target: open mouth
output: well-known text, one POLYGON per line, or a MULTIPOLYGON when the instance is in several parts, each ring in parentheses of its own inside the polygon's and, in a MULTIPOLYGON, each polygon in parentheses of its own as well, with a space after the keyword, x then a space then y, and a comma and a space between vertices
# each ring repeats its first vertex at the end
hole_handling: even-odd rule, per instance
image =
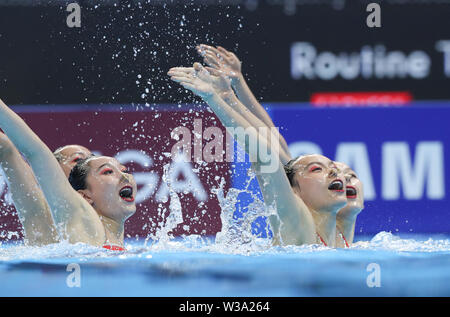
POLYGON ((331 183, 328 188, 330 190, 340 192, 344 192, 344 185, 342 181, 338 179, 331 182, 331 183))
POLYGON ((351 199, 355 199, 357 196, 357 192, 356 188, 355 188, 351 186, 346 186, 346 194, 347 198, 351 199))
POLYGON ((134 202, 133 191, 132 187, 130 186, 125 186, 120 190, 119 195, 121 198, 122 199, 128 202, 134 202))

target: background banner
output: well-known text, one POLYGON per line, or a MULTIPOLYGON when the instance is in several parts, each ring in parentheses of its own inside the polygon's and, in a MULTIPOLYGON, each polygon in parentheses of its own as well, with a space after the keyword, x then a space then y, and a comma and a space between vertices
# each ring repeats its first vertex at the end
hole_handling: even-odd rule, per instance
POLYGON ((167 78, 168 68, 176 66, 189 66, 196 61, 201 61, 195 49, 198 44, 220 45, 236 53, 243 63, 243 71, 256 95, 265 101, 290 102, 310 101, 313 94, 322 92, 377 91, 396 91, 410 93, 414 100, 450 100, 450 1, 381 1, 381 28, 369 28, 366 23, 369 0, 237 0, 147 1, 129 0, 77 1, 81 7, 81 28, 69 28, 66 23, 68 1, 2 0, 0 4, 0 79, 0 95, 9 97, 11 104, 151 103, 192 101, 167 78))

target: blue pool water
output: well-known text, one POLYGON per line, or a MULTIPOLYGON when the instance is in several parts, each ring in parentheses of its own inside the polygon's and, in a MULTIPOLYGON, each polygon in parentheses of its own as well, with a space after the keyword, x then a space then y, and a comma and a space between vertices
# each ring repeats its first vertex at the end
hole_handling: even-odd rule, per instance
POLYGON ((85 245, 57 244, 39 248, 5 243, 0 246, 0 296, 136 296, 193 297, 226 296, 241 297, 315 296, 450 296, 450 236, 425 236, 401 237, 383 232, 374 237, 358 242, 349 249, 332 249, 320 246, 284 247, 267 247, 267 241, 253 241, 251 245, 218 245, 198 237, 180 241, 170 241, 162 244, 146 245, 139 241, 127 241, 127 252, 113 252, 85 245), (75 273, 66 270, 70 263, 78 263, 80 287, 69 287, 67 282, 75 273))

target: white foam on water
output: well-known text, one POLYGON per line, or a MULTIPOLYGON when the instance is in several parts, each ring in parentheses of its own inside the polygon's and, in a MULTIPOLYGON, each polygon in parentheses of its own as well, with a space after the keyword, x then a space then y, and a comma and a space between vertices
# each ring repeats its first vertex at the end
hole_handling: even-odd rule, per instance
POLYGON ((383 231, 375 235, 371 240, 366 242, 362 241, 356 243, 351 247, 354 249, 384 250, 408 252, 433 252, 450 251, 450 239, 435 239, 429 238, 424 241, 418 241, 414 239, 403 239, 398 236, 392 234, 392 233, 383 231))
POLYGON ((112 251, 82 243, 71 244, 65 241, 59 243, 42 246, 28 246, 21 244, 3 244, 0 248, 0 261, 10 261, 50 259, 67 258, 100 258, 109 257, 116 254, 112 251))
POLYGON ((215 243, 214 239, 197 235, 193 235, 182 238, 167 240, 147 246, 143 241, 126 242, 126 252, 119 252, 107 250, 102 248, 80 243, 72 244, 65 242, 38 247, 34 246, 27 246, 20 243, 3 243, 0 247, 0 262, 11 262, 27 260, 60 259, 74 259, 78 261, 89 260, 106 260, 112 258, 122 258, 147 257, 152 254, 172 252, 186 252, 254 256, 267 254, 272 255, 315 253, 331 252, 364 251, 387 251, 395 254, 402 253, 450 253, 450 239, 435 239, 429 238, 425 240, 404 239, 387 232, 381 232, 369 241, 360 241, 347 249, 334 249, 320 245, 286 246, 271 246, 271 239, 254 238, 251 243, 240 244, 235 242, 228 243, 215 243))

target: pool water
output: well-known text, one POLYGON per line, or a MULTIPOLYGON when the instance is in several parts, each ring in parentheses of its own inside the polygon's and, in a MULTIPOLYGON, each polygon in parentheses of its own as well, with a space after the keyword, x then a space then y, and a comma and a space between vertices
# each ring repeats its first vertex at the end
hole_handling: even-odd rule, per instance
POLYGON ((215 244, 212 240, 199 237, 189 237, 183 240, 171 241, 151 245, 142 241, 126 241, 127 252, 115 252, 81 244, 72 245, 63 243, 40 247, 30 247, 19 244, 3 243, 0 247, 0 296, 113 296, 218 297, 224 296, 237 297, 322 296, 450 296, 450 236, 426 236, 400 237, 384 231, 369 239, 364 239, 348 249, 333 249, 317 245, 296 247, 269 247, 267 239, 254 240, 249 245, 215 244))

